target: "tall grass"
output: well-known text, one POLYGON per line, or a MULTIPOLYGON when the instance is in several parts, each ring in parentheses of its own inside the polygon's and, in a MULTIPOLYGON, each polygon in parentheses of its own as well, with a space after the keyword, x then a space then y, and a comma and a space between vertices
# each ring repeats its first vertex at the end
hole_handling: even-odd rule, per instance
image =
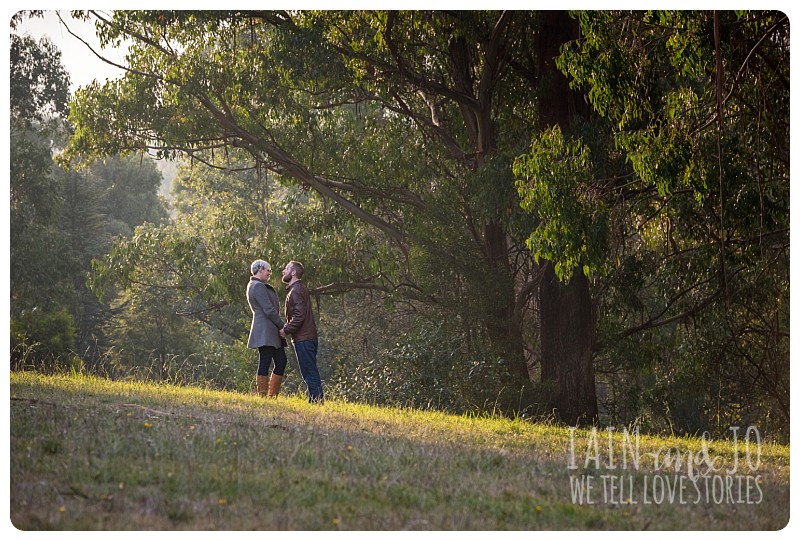
POLYGON ((375 530, 688 529, 780 529, 788 523, 789 481, 789 447, 760 442, 757 470, 741 470, 757 479, 761 501, 647 503, 639 492, 626 501, 598 497, 591 503, 575 501, 572 479, 610 475, 627 474, 635 485, 671 472, 656 470, 652 458, 668 448, 696 454, 703 450, 727 464, 742 450, 741 442, 640 436, 642 460, 637 469, 617 463, 629 441, 612 432, 609 454, 606 433, 483 415, 460 416, 408 409, 369 406, 330 400, 321 406, 308 404, 299 394, 264 400, 250 394, 140 382, 118 382, 86 376, 48 376, 26 372, 11 372, 11 521, 20 530, 317 530, 340 529, 375 530), (594 461, 594 442, 599 450, 594 461))

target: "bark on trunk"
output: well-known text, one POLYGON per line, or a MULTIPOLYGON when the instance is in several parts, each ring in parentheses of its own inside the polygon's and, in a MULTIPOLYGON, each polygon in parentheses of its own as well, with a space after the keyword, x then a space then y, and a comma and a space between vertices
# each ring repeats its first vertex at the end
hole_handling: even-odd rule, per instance
MULTIPOLYGON (((595 319, 593 315, 588 279, 577 268, 569 284, 562 284, 555 275, 552 264, 544 262, 547 267, 539 291, 541 358, 541 381, 555 386, 549 406, 559 419, 572 425, 597 422, 598 411, 592 360, 595 332, 595 319)), ((583 101, 569 88, 567 79, 556 68, 555 59, 562 44, 578 37, 578 23, 562 11, 545 11, 537 45, 543 98, 540 112, 542 128, 558 124, 566 131, 573 118, 583 110, 583 101)))
POLYGON ((592 424, 597 421, 598 413, 592 357, 594 342, 594 320, 588 280, 582 273, 575 273, 569 284, 562 284, 556 277, 552 265, 548 264, 539 292, 541 343, 542 358, 541 365, 541 382, 552 382, 555 388, 549 406, 561 420, 572 425, 592 424))
MULTIPOLYGON (((520 322, 515 315, 516 300, 514 283, 509 278, 508 287, 503 293, 503 297, 498 304, 496 313, 492 314, 486 322, 493 348, 497 352, 504 358, 511 373, 526 380, 531 380, 526 361, 522 337, 522 330, 520 322)), ((508 246, 505 232, 501 224, 494 222, 489 222, 484 228, 485 245, 484 249, 487 256, 499 273, 506 273, 511 274, 508 257, 508 246)))

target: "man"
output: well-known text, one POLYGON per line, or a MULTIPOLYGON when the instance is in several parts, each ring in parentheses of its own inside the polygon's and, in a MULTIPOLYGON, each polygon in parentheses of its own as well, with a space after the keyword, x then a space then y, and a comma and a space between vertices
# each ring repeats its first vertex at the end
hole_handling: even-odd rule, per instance
POLYGON ((318 341, 317 329, 308 290, 301 279, 304 273, 304 267, 300 262, 290 261, 283 270, 282 279, 287 288, 287 294, 285 302, 285 309, 286 323, 280 331, 280 336, 284 338, 291 334, 292 341, 296 354, 301 375, 308 388, 309 402, 324 403, 324 395, 316 360, 318 341))
POLYGON ((285 341, 279 334, 285 323, 279 313, 280 304, 276 291, 268 282, 272 272, 269 263, 259 259, 252 262, 250 269, 252 275, 246 290, 246 296, 252 312, 251 328, 248 340, 248 348, 259 350, 259 363, 256 376, 257 392, 260 396, 268 396, 273 397, 278 395, 287 364, 287 358, 284 347, 285 341), (270 364, 274 361, 274 368, 268 381, 270 364))

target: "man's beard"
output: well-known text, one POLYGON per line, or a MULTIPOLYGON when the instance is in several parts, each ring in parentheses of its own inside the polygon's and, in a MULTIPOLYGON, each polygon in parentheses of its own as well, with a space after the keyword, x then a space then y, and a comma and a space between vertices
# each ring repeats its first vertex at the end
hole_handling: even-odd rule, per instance
POLYGON ((282 275, 282 277, 281 279, 283 283, 288 285, 290 283, 291 279, 291 274, 289 275, 282 275))

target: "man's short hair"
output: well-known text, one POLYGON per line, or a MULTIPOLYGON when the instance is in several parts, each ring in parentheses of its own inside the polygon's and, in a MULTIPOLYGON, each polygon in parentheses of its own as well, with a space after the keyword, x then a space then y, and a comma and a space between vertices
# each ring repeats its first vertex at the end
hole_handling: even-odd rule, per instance
POLYGON ((295 271, 298 279, 302 278, 302 277, 304 273, 304 266, 299 262, 293 260, 289 262, 289 265, 291 265, 291 270, 295 271))

